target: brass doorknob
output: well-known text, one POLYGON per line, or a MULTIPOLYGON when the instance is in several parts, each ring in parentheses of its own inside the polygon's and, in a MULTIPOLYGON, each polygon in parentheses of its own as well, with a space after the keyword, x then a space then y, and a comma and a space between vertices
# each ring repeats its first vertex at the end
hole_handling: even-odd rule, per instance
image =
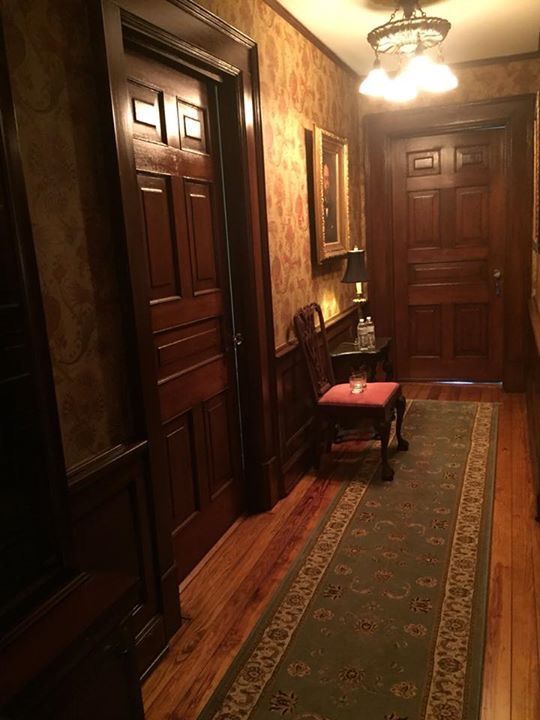
POLYGON ((501 284, 502 272, 499 268, 495 268, 492 274, 495 281, 495 292, 497 296, 501 296, 501 284))

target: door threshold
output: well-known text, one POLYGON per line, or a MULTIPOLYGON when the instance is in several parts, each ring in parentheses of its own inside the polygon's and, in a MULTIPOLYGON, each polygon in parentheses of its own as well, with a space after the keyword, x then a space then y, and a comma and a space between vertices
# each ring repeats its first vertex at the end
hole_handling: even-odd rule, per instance
POLYGON ((412 384, 448 385, 455 385, 459 386, 463 385, 472 386, 478 386, 498 388, 502 389, 503 385, 502 381, 497 382, 489 381, 477 381, 455 380, 412 379, 402 379, 398 382, 412 384))

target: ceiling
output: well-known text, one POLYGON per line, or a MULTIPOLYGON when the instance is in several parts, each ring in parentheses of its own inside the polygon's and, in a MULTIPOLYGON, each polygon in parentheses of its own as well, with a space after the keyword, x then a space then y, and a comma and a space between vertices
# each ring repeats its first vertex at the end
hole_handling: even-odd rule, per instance
MULTIPOLYGON (((428 14, 438 15, 451 21, 452 28, 443 46, 445 61, 451 63, 532 52, 539 50, 540 16, 540 0, 433 0, 420 3, 428 14)), ((371 68, 374 56, 365 36, 373 28, 387 21, 396 4, 393 0, 279 0, 285 8, 347 64, 360 75, 365 75, 371 68)))

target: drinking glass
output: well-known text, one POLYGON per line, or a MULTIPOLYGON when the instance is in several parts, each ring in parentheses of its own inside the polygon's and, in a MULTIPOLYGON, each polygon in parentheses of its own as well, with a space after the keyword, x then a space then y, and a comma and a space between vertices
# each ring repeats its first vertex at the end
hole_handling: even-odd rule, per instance
POLYGON ((349 382, 351 393, 356 394, 363 392, 366 386, 367 377, 366 376, 366 372, 362 370, 352 372, 349 378, 349 382))

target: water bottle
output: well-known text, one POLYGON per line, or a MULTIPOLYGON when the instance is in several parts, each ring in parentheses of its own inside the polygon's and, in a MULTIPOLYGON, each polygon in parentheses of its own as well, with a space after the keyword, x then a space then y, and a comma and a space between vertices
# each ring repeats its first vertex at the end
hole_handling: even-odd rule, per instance
POLYGON ((367 347, 367 327, 364 319, 362 317, 359 321, 357 328, 357 343, 360 350, 365 350, 367 347))
POLYGON ((366 328, 366 333, 367 349, 371 350, 375 350, 375 331, 374 324, 371 317, 368 316, 365 324, 366 328))

